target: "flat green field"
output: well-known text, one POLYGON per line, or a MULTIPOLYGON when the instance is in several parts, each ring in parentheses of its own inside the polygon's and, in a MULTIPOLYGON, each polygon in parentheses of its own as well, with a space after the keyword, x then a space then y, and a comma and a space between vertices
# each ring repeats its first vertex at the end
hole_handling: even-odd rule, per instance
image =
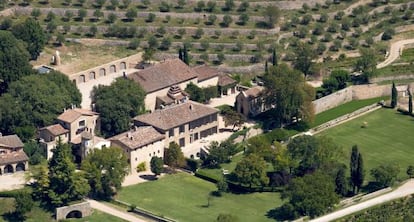
POLYGON ((375 98, 363 100, 355 100, 344 104, 329 110, 323 112, 318 114, 315 116, 315 120, 311 127, 315 127, 329 121, 339 117, 346 114, 350 113, 359 109, 366 106, 379 102, 379 101, 389 99, 389 97, 377 97, 379 98, 375 98))
POLYGON ((405 172, 408 165, 414 165, 414 136, 412 136, 414 131, 414 118, 409 116, 403 115, 396 111, 391 109, 380 109, 325 131, 320 134, 325 135, 334 139, 337 144, 343 147, 346 158, 343 161, 349 166, 349 157, 352 145, 357 144, 363 156, 364 164, 366 171, 366 179, 370 179, 369 170, 382 164, 387 163, 397 163, 400 167, 400 172, 399 177, 406 178, 405 172), (360 128, 364 122, 368 123, 366 128, 360 128))
MULTIPOLYGON (((26 214, 26 221, 31 222, 49 222, 55 221, 51 213, 45 211, 41 208, 39 206, 35 205, 30 212, 26 214)), ((80 219, 69 219, 64 221, 83 222, 101 222, 105 221, 118 222, 123 222, 124 220, 118 218, 100 211, 95 210, 91 216, 80 219)), ((8 216, 8 213, 14 211, 14 198, 0 198, 0 222, 10 221, 14 221, 14 219, 8 216)))
POLYGON ((266 217, 266 213, 282 204, 279 193, 265 193, 239 194, 225 194, 221 197, 210 197, 210 203, 208 207, 208 199, 210 192, 217 190, 214 183, 210 183, 190 175, 182 173, 172 175, 168 175, 155 181, 140 184, 123 188, 117 198, 123 201, 136 205, 141 208, 151 211, 151 212, 184 222, 190 222, 194 221, 201 222, 206 221, 210 222, 215 220, 220 213, 228 213, 237 216, 240 221, 275 221, 266 217))

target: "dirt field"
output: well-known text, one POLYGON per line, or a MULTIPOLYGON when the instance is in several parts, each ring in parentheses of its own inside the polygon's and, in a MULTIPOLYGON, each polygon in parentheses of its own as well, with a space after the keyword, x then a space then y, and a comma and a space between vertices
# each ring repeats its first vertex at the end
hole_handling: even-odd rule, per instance
POLYGON ((48 45, 37 60, 32 62, 32 66, 43 65, 49 65, 64 73, 68 75, 76 73, 86 69, 101 65, 112 61, 118 59, 137 53, 137 51, 125 49, 125 47, 115 46, 109 46, 103 45, 98 41, 90 41, 86 40, 84 44, 72 43, 68 43, 63 46, 59 47, 55 47, 48 45), (60 53, 62 64, 58 66, 51 65, 51 58, 57 49, 60 53))

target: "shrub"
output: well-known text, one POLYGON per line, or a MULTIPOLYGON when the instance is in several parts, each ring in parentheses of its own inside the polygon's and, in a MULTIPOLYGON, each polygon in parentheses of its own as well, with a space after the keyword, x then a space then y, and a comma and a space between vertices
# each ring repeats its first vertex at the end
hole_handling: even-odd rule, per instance
POLYGON ((142 163, 139 163, 137 167, 136 168, 136 169, 138 173, 141 172, 146 171, 146 163, 144 162, 140 162, 142 163))

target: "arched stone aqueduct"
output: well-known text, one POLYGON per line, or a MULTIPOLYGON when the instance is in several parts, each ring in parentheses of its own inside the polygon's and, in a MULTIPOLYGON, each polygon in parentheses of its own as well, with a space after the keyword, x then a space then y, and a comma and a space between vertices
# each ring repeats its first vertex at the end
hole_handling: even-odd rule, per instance
POLYGON ((117 60, 92 68, 73 74, 69 75, 70 80, 76 84, 80 84, 86 82, 100 78, 105 76, 114 74, 123 70, 125 70, 129 68, 130 64, 134 64, 132 65, 138 64, 141 60, 141 53, 139 53, 134 55, 117 60))

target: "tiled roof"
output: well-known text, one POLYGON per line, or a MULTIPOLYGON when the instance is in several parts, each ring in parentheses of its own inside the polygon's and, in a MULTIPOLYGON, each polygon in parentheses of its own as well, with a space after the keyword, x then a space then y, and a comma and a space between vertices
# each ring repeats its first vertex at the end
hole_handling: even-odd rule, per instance
POLYGON ((108 139, 112 142, 115 141, 124 145, 130 149, 137 149, 154 142, 159 141, 165 138, 166 137, 151 126, 143 126, 141 127, 137 127, 129 131, 119 134, 108 139))
POLYGON ((16 148, 23 147, 24 145, 18 136, 14 134, 15 135, 0 136, 0 147, 12 148, 16 148))
POLYGON ((193 68, 193 69, 198 75, 198 80, 199 82, 215 77, 219 75, 219 71, 217 69, 210 67, 206 65, 202 65, 198 66, 193 68))
POLYGON ((188 101, 183 103, 171 106, 164 109, 156 110, 152 113, 140 115, 134 118, 134 120, 145 124, 153 126, 157 128, 165 131, 170 129, 206 116, 219 112, 219 110, 210 107, 196 102, 188 101))
POLYGON ((0 165, 13 164, 13 163, 24 162, 28 160, 29 159, 27 155, 23 151, 19 151, 17 152, 13 152, 6 154, 4 154, 0 155, 0 165))
POLYGON ((236 82, 236 80, 235 80, 229 76, 225 74, 223 74, 219 76, 218 83, 219 86, 227 86, 233 84, 237 83, 236 82))
POLYGON ((65 112, 58 116, 58 120, 60 120, 64 122, 71 123, 80 117, 80 116, 85 115, 89 116, 98 115, 98 113, 88 110, 84 109, 76 108, 74 109, 70 109, 65 111, 65 112))
POLYGON ((47 126, 39 129, 42 130, 46 130, 51 134, 55 136, 58 136, 69 132, 70 131, 64 128, 59 124, 55 124, 53 125, 47 126))
POLYGON ((257 98, 261 93, 264 89, 264 87, 260 86, 255 86, 247 90, 242 92, 245 96, 246 98, 250 97, 251 98, 257 98))
POLYGON ((173 59, 163 62, 159 63, 153 66, 128 75, 128 78, 136 82, 144 89, 146 93, 149 93, 187 81, 192 79, 197 78, 197 73, 191 68, 184 63, 179 59, 173 59))

